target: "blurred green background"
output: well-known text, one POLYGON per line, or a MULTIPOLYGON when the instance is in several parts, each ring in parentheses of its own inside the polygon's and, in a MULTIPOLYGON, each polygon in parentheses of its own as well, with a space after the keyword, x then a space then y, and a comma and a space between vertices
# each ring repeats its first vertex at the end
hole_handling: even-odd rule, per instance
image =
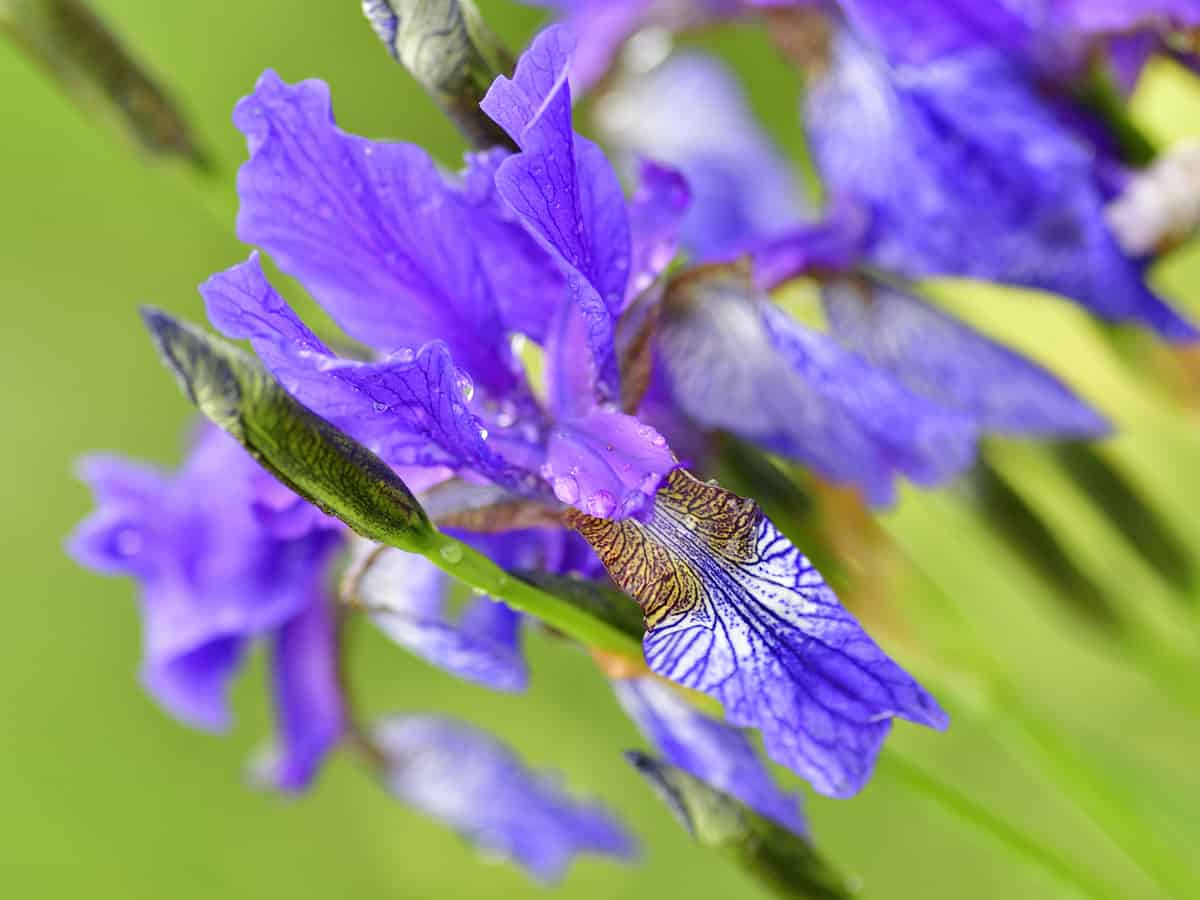
MULTIPOLYGON (((547 893, 514 868, 488 864, 449 832, 395 804, 347 759, 334 759, 312 793, 290 801, 246 787, 244 762, 271 729, 258 667, 237 683, 237 727, 225 737, 190 732, 157 709, 138 688, 139 623, 132 585, 82 572, 62 555, 63 537, 90 506, 86 490, 71 477, 72 460, 87 449, 110 449, 169 464, 179 458, 189 410, 155 360, 135 318, 135 304, 147 300, 197 320, 204 315, 194 285, 247 254, 201 192, 169 167, 149 168, 81 116, 9 43, 0 44, 0 296, 5 304, 0 395, 5 420, 2 559, 5 591, 0 679, 0 889, 6 896, 119 898, 306 897, 529 897, 547 893)), ((1200 674, 1196 591, 1167 587, 1039 450, 997 447, 997 464, 1059 534, 1073 558, 1145 627, 1136 645, 1101 640, 1051 598, 1048 583, 982 525, 956 496, 907 494, 884 526, 926 575, 899 577, 881 619, 883 642, 943 691, 955 723, 943 736, 900 723, 892 740, 905 755, 1127 899, 1200 896, 1200 674), (935 590, 961 613, 1009 674, 1021 701, 1058 727, 1094 812, 1149 855, 1125 852, 1005 734, 1006 705, 962 673, 959 626, 936 607, 935 590)), ((528 697, 499 696, 442 675, 362 629, 353 662, 370 710, 446 711, 489 728, 626 816, 644 843, 644 862, 633 869, 584 859, 557 890, 562 898, 762 896, 758 887, 737 871, 694 847, 618 754, 641 743, 585 655, 537 635, 528 640, 535 676, 528 697)), ((352 131, 420 142, 449 163, 461 149, 455 133, 381 49, 352 0, 297 3, 278 0, 192 4, 105 0, 96 5, 182 99, 227 168, 223 190, 232 203, 233 166, 245 154, 228 114, 263 68, 330 81, 340 122, 352 131)), ((1046 360, 1115 417, 1125 431, 1104 447, 1200 559, 1200 447, 1195 410, 1136 377, 1075 308, 1049 298, 950 287, 941 295, 975 321, 1046 360)), ((1065 889, 920 793, 888 767, 852 801, 809 799, 817 843, 875 899, 1067 897, 1065 889)), ((740 63, 756 107, 785 148, 799 149, 793 79, 751 28, 704 39, 740 63)), ((1200 132, 1200 91, 1177 73, 1158 69, 1136 98, 1138 119, 1159 140, 1200 132)), ((1200 313, 1200 257, 1193 251, 1165 264, 1155 278, 1194 314, 1200 313)), ((537 13, 512 3, 482 3, 494 27, 516 48, 537 24, 537 13)))

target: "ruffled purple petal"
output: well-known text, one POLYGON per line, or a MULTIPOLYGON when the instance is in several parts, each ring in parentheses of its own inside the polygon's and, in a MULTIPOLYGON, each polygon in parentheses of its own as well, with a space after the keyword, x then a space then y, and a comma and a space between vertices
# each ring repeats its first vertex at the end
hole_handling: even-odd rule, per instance
POLYGON ((445 344, 436 340, 416 350, 407 347, 376 363, 337 358, 307 328, 265 279, 255 255, 249 261, 210 278, 201 288, 212 323, 230 337, 250 339, 260 357, 280 382, 304 404, 365 443, 393 465, 444 466, 473 472, 517 493, 533 496, 550 496, 534 472, 512 463, 487 442, 491 432, 469 407, 474 391, 472 379, 456 367, 445 344))
POLYGON ((975 429, 970 421, 912 394, 889 375, 839 347, 832 339, 806 329, 760 295, 739 275, 710 272, 677 289, 662 317, 656 345, 679 406, 700 425, 729 431, 777 453, 802 460, 827 479, 858 486, 873 504, 887 504, 894 498, 893 478, 902 474, 925 487, 944 482, 971 464, 975 451, 975 429))
POLYGON ((839 280, 827 283, 822 297, 833 336, 843 345, 904 384, 909 390, 974 419, 982 430, 1021 435, 1095 438, 1110 431, 1107 421, 1050 372, 910 294, 876 282, 839 280))
POLYGON ((272 784, 282 790, 295 791, 304 789, 311 783, 327 753, 334 747, 342 735, 345 712, 338 678, 338 651, 332 610, 319 590, 314 592, 306 609, 279 629, 274 640, 272 667, 277 726, 276 748, 269 778, 272 784))
POLYGON ((229 721, 225 694, 249 640, 272 633, 302 613, 328 559, 328 550, 339 534, 332 522, 314 511, 288 512, 308 521, 310 528, 302 534, 273 520, 264 526, 263 505, 279 505, 271 480, 234 439, 213 427, 204 427, 184 467, 175 475, 162 475, 140 466, 102 458, 85 463, 83 476, 95 486, 98 507, 73 538, 71 546, 79 562, 105 572, 130 574, 140 582, 144 623, 142 679, 149 691, 173 714, 197 727, 221 728, 229 721))
POLYGON ((624 710, 669 762, 704 781, 714 788, 737 798, 758 812, 803 837, 807 832, 798 796, 780 790, 749 740, 742 732, 699 712, 668 685, 652 677, 614 681, 613 687, 624 710))
POLYGON ((636 513, 656 491, 663 477, 678 465, 666 439, 651 427, 624 413, 597 407, 583 416, 556 424, 550 434, 547 461, 542 471, 558 499, 591 515, 606 518, 619 518, 636 513))
POLYGON ((624 302, 631 261, 630 238, 624 197, 617 176, 596 144, 573 134, 570 91, 566 77, 574 42, 562 27, 551 27, 540 34, 521 58, 512 79, 498 77, 480 105, 516 141, 522 152, 506 159, 495 174, 498 189, 532 235, 555 259, 566 277, 569 301, 580 311, 594 367, 593 379, 598 400, 615 398, 619 385, 613 342, 615 319, 624 302))
MULTIPOLYGON (((528 670, 520 649, 519 614, 487 597, 474 598, 456 619, 446 611, 448 576, 422 557, 394 550, 382 550, 360 582, 359 599, 367 605, 373 622, 390 638, 423 660, 460 678, 500 691, 522 692, 528 683, 528 670)), ((360 558, 374 548, 364 540, 358 548, 360 558)))
POLYGON ((868 781, 878 752, 896 716, 939 729, 949 721, 934 699, 878 647, 840 603, 807 559, 780 534, 755 503, 677 471, 657 496, 652 519, 615 522, 573 515, 572 524, 592 543, 617 584, 642 604, 648 628, 643 647, 651 669, 683 686, 706 693, 722 703, 729 723, 761 730, 769 757, 807 778, 820 793, 841 797, 853 795, 868 781))
POLYGON ((374 728, 374 740, 391 761, 385 776, 387 786, 399 800, 450 826, 488 855, 499 855, 525 868, 535 878, 546 883, 560 879, 575 855, 589 853, 631 860, 636 854, 636 843, 601 806, 573 798, 560 787, 557 779, 528 769, 510 749, 480 730, 455 720, 426 715, 388 718, 374 728))
MULTIPOLYGON (((168 654, 155 654, 149 647, 140 672, 140 679, 145 689, 165 709, 178 719, 195 728, 211 731, 223 731, 230 726, 228 695, 231 681, 239 669, 249 641, 238 635, 216 636, 205 643, 168 654)), ((150 603, 151 592, 146 591, 147 599, 150 603)))
POLYGON ((830 68, 808 91, 806 116, 815 159, 829 188, 871 204, 874 222, 871 260, 883 268, 910 276, 960 275, 1043 289, 1070 297, 1101 317, 1146 324, 1171 340, 1195 339, 1196 330, 1146 287, 1141 264, 1123 254, 1106 224, 1093 155, 1053 114, 1012 66, 987 48, 940 59, 927 65, 890 67, 846 29, 836 35, 830 68))
POLYGON ((729 258, 758 241, 797 224, 805 206, 803 195, 789 162, 773 144, 751 112, 736 77, 717 59, 691 51, 674 55, 658 67, 638 77, 624 79, 598 103, 597 118, 610 143, 629 154, 641 154, 677 168, 685 178, 693 198, 683 224, 683 246, 698 259, 729 258))
POLYGON ((458 189, 449 185, 427 154, 415 145, 372 142, 343 132, 334 125, 327 86, 314 80, 287 86, 270 70, 263 75, 252 94, 237 105, 233 121, 246 135, 251 157, 239 171, 239 237, 266 249, 284 271, 298 278, 348 334, 370 346, 386 350, 417 346, 435 338, 445 339, 482 388, 498 398, 518 384, 497 293, 482 262, 473 226, 480 209, 465 200, 458 189))

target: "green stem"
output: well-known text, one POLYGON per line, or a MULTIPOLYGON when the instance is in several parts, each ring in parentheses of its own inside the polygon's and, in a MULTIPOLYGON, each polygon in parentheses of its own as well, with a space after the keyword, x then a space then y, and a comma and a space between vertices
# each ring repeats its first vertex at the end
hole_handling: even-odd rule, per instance
POLYGON ((1107 886, 1081 871, 1078 866, 1064 859, 1056 852, 1027 836, 1020 830, 973 801, 957 790, 928 774, 918 765, 905 757, 895 745, 890 745, 879 758, 878 771, 889 776, 966 823, 1034 868, 1040 869, 1075 894, 1095 900, 1121 900, 1107 886))
POLYGON ((435 532, 432 544, 423 554, 435 565, 474 588, 515 609, 535 617, 547 625, 587 646, 628 657, 640 663, 643 657, 640 643, 630 635, 595 617, 590 613, 539 589, 509 574, 485 556, 462 542, 441 532, 435 532))

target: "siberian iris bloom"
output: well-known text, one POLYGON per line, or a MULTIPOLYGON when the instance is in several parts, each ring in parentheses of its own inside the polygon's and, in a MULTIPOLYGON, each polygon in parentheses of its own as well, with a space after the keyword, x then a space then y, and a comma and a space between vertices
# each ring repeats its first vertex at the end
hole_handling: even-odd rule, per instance
MULTIPOLYGON (((752 502, 685 473, 667 437, 688 445, 744 414, 762 446, 807 459, 884 503, 898 474, 932 485, 969 464, 975 423, 926 400, 831 340, 802 328, 737 279, 712 323, 707 294, 724 276, 703 267, 665 279, 679 247, 705 232, 685 222, 693 193, 683 173, 647 158, 637 161, 638 186, 629 198, 602 150, 573 130, 570 83, 573 40, 559 26, 539 34, 510 77, 497 77, 481 106, 515 146, 471 153, 460 172, 445 172, 416 145, 369 141, 338 129, 323 83, 288 84, 268 71, 233 113, 250 152, 238 175, 238 233, 304 286, 350 340, 326 342, 305 324, 271 286, 258 255, 211 277, 200 288, 210 321, 228 337, 249 340, 264 366, 294 399, 376 453, 419 495, 436 523, 511 572, 538 570, 620 588, 643 608, 645 663, 661 677, 617 685, 622 702, 668 760, 800 836, 806 831, 796 799, 776 789, 741 727, 759 730, 768 754, 830 796, 849 796, 864 786, 895 717, 942 729, 948 719, 935 700, 864 632, 809 563, 752 502), (728 347, 752 357, 766 348, 777 369, 725 367, 728 348, 706 346, 713 328, 727 328, 728 347), (667 681, 708 694, 724 706, 727 724, 691 711, 667 681), (654 367, 637 372, 638 330, 659 324, 654 367), (531 378, 518 351, 523 342, 542 349, 545 379, 531 378), (689 284, 705 295, 698 322, 689 319, 689 284), (472 513, 507 508, 496 524, 472 513), (684 364, 711 368, 681 379, 684 364)), ((169 477, 117 459, 91 462, 85 471, 99 504, 71 544, 85 566, 138 579, 146 624, 145 684, 170 711, 201 728, 225 724, 225 688, 253 640, 270 641, 280 734, 266 775, 280 788, 304 787, 332 747, 345 740, 370 761, 391 793, 546 880, 557 878, 575 853, 629 857, 633 843, 604 810, 573 800, 489 737, 458 723, 431 717, 395 718, 373 728, 351 720, 339 670, 333 575, 343 569, 339 601, 361 610, 398 645, 454 675, 496 690, 521 691, 530 677, 520 646, 527 619, 490 596, 473 596, 460 611, 450 604, 448 577, 426 559, 360 539, 276 482, 232 439, 206 428, 181 473, 169 477)))

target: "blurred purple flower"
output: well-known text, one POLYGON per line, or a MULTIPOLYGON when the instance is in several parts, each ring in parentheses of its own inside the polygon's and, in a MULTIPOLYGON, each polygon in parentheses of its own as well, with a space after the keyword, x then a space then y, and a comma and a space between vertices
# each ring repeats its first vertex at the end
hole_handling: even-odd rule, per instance
POLYGON ((1126 257, 1105 221, 1103 196, 1093 153, 1064 126, 1002 57, 986 49, 942 57, 923 65, 890 65, 857 35, 844 27, 835 34, 830 67, 809 89, 805 116, 818 168, 829 190, 869 205, 872 217, 870 260, 885 269, 911 277, 961 275, 1051 291, 1069 297, 1103 318, 1144 323, 1173 341, 1194 339, 1195 329, 1145 286, 1143 262, 1126 257))
POLYGON ((228 688, 252 642, 262 639, 272 646, 272 678, 278 733, 270 782, 289 791, 308 785, 325 754, 340 737, 344 715, 336 677, 336 645, 332 616, 323 584, 331 554, 341 537, 338 525, 276 483, 231 437, 206 425, 182 470, 173 475, 118 458, 94 456, 82 461, 82 477, 91 487, 99 505, 70 538, 69 551, 83 566, 108 574, 132 575, 140 584, 144 622, 143 683, 156 700, 175 716, 195 727, 218 730, 229 725, 228 688))
POLYGON ((373 728, 372 739, 385 758, 384 783, 399 800, 450 826, 485 853, 514 861, 542 883, 560 880, 575 855, 589 853, 629 860, 637 855, 636 843, 601 806, 571 798, 553 777, 529 770, 510 749, 477 728, 451 719, 432 716, 398 716, 383 720, 373 728))

